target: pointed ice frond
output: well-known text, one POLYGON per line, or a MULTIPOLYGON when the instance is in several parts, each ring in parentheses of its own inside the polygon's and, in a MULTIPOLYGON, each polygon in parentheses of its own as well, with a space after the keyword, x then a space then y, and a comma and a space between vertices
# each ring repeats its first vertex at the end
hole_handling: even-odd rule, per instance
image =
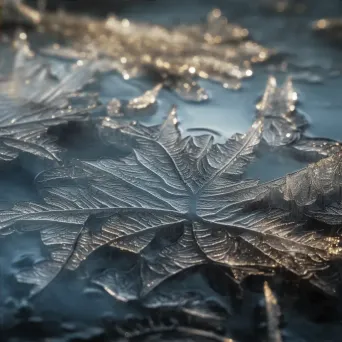
POLYGON ((138 123, 134 123, 126 126, 119 126, 106 134, 106 140, 113 143, 119 141, 118 132, 122 132, 135 137, 139 143, 139 150, 145 149, 148 150, 147 145, 154 142, 161 146, 170 156, 182 179, 191 190, 193 192, 197 192, 202 191, 207 185, 212 188, 216 187, 221 187, 227 180, 239 178, 243 173, 246 167, 254 158, 254 153, 259 143, 262 132, 262 121, 259 120, 254 123, 249 131, 245 134, 237 134, 232 137, 224 144, 214 144, 213 136, 207 135, 195 137, 188 137, 182 138, 178 126, 178 120, 176 110, 174 106, 169 113, 167 118, 162 125, 149 127, 144 126, 138 123))
POLYGON ((144 258, 142 269, 142 295, 145 295, 158 285, 170 277, 186 269, 206 263, 207 260, 196 244, 192 231, 192 227, 188 225, 185 225, 184 230, 184 234, 180 237, 178 241, 171 245, 164 248, 155 255, 144 258))
POLYGON ((296 111, 297 94, 294 90, 291 79, 287 79, 282 87, 277 87, 276 77, 270 76, 263 96, 261 100, 257 105, 257 116, 264 119, 264 128, 263 137, 269 145, 276 146, 287 145, 299 139, 303 127, 307 125, 307 122, 304 116, 296 111))
POLYGON ((276 298, 266 281, 264 284, 264 289, 265 305, 267 322, 268 338, 268 342, 281 342, 283 341, 279 327, 280 324, 279 319, 281 315, 280 309, 276 298))
POLYGON ((0 160, 5 161, 9 161, 15 159, 20 153, 24 152, 52 160, 60 160, 58 155, 61 150, 55 142, 56 138, 47 135, 48 128, 65 123, 69 121, 84 120, 87 116, 87 109, 60 109, 52 107, 51 108, 10 98, 0 95, 0 160))

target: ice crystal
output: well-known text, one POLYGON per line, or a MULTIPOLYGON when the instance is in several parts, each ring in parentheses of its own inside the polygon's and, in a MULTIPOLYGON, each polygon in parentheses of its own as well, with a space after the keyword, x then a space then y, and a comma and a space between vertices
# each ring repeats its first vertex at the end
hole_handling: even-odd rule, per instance
POLYGON ((125 80, 152 71, 158 74, 185 99, 199 101, 208 99, 207 94, 196 84, 196 78, 209 79, 222 83, 225 88, 239 88, 237 81, 253 75, 252 64, 256 62, 262 62, 269 58, 271 51, 252 41, 247 29, 231 23, 223 16, 220 10, 216 9, 210 12, 205 23, 196 25, 178 26, 171 28, 132 21, 111 16, 104 20, 72 15, 64 12, 56 13, 41 13, 22 3, 15 2, 12 6, 12 10, 20 14, 43 31, 57 33, 65 37, 68 43, 72 44, 72 49, 61 47, 57 45, 44 51, 54 54, 58 54, 67 57, 87 58, 91 59, 104 58, 109 60, 108 67, 116 70, 121 73, 125 80))
POLYGON ((116 118, 124 117, 128 117, 145 114, 149 114, 150 115, 155 113, 157 108, 157 97, 162 87, 162 84, 158 84, 153 89, 146 91, 143 95, 134 98, 128 101, 119 100, 115 98, 109 101, 107 105, 107 114, 109 118, 118 117, 116 118))
MULTIPOLYGON (((52 62, 34 53, 26 41, 27 35, 23 32, 19 32, 15 42, 17 50, 11 75, 5 80, 0 83, 0 91, 9 97, 33 103, 52 107, 65 108, 70 105, 68 98, 73 96, 77 96, 77 92, 82 89, 85 85, 92 82, 94 73, 96 68, 93 63, 85 63, 80 61, 71 65, 67 65, 60 62, 52 62)), ((88 106, 90 107, 95 104, 90 102, 92 96, 88 96, 89 101, 88 106)))
POLYGON ((332 156, 341 152, 342 152, 342 147, 341 142, 330 139, 324 138, 315 138, 304 136, 292 146, 298 151, 305 154, 308 157, 312 156, 314 158, 319 158, 332 156))
POLYGON ((341 153, 339 153, 331 156, 331 157, 323 159, 316 163, 309 164, 308 167, 287 175, 285 177, 272 182, 277 190, 281 192, 283 197, 287 201, 291 201, 301 207, 309 206, 315 203, 320 198, 328 198, 335 194, 339 193, 342 182, 342 162, 341 153))
MULTIPOLYGON (((333 226, 341 225, 342 221, 341 191, 342 185, 342 153, 337 153, 316 163, 311 164, 307 167, 303 169, 288 175, 281 179, 269 183, 272 196, 276 193, 280 193, 282 198, 287 202, 291 202, 303 210, 306 216, 309 216, 333 226), (271 183, 274 185, 273 190, 271 183)), ((326 237, 326 240, 329 244, 329 253, 339 255, 342 250, 342 246, 339 232, 336 236, 326 237)))
MULTIPOLYGON (((270 190, 270 186, 250 180, 241 180, 244 169, 253 158, 255 149, 261 138, 262 121, 256 121, 246 135, 236 135, 223 144, 215 144, 211 135, 182 138, 178 129, 176 113, 174 108, 161 126, 147 127, 139 124, 129 125, 113 133, 114 140, 120 136, 131 143, 132 153, 120 160, 105 159, 93 162, 76 161, 73 165, 45 171, 37 178, 46 204, 25 203, 16 205, 11 211, 2 212, 0 216, 0 227, 3 234, 18 230, 40 229, 42 242, 51 248, 51 259, 34 265, 33 269, 24 271, 19 276, 20 280, 35 284, 34 293, 45 287, 64 268, 74 270, 94 251, 105 245, 136 253, 141 253, 143 260, 141 269, 142 287, 141 294, 145 295, 167 278, 186 269, 209 261, 228 266, 246 275, 282 267, 316 282, 316 271, 327 268, 329 260, 336 257, 339 253, 330 253, 332 243, 319 233, 308 232, 302 222, 291 221, 287 212, 280 210, 255 209, 252 204, 270 190), (175 243, 150 254, 145 254, 145 249, 155 237, 157 232, 177 224, 184 224, 184 233, 175 243)), ((102 277, 101 282, 105 286, 106 280, 102 277)))
POLYGON ((116 331, 124 338, 119 341, 127 342, 135 340, 144 341, 176 341, 193 342, 197 341, 208 342, 235 342, 237 341, 228 337, 220 331, 205 320, 193 321, 191 315, 181 314, 177 314, 177 311, 170 314, 159 314, 159 316, 152 315, 144 320, 133 320, 127 324, 116 325, 116 331))
POLYGON ((269 286, 266 281, 264 285, 264 290, 265 304, 268 327, 268 342, 281 342, 283 341, 279 327, 279 318, 281 315, 280 309, 277 300, 269 286))
MULTIPOLYGON (((176 279, 163 284, 154 291, 141 300, 142 305, 151 309, 166 308, 170 308, 185 312, 194 316, 215 320, 222 320, 222 316, 212 309, 219 308, 224 312, 226 317, 231 313, 231 309, 229 301, 213 291, 200 275, 196 274, 186 278, 186 284, 176 279)), ((135 300, 139 298, 139 288, 140 282, 139 267, 134 265, 133 269, 124 272, 114 268, 107 269, 97 276, 93 278, 92 282, 102 287, 112 296, 119 300, 127 301, 130 300, 135 300)))
POLYGON ((276 147, 288 145, 295 151, 299 152, 308 159, 312 158, 317 159, 330 156, 341 151, 341 143, 332 139, 309 137, 304 134, 305 129, 309 124, 305 116, 296 109, 296 104, 298 99, 298 95, 293 86, 291 77, 287 78, 282 87, 277 87, 277 82, 275 77, 271 76, 268 79, 265 91, 261 99, 256 105, 257 113, 257 117, 262 118, 264 122, 263 134, 263 138, 268 145, 276 147))
POLYGON ((77 66, 69 71, 59 72, 44 60, 33 54, 28 45, 24 44, 17 53, 12 74, 7 79, 0 81, 0 106, 1 110, 0 119, 0 161, 11 161, 23 152, 52 160, 60 160, 59 155, 60 149, 55 142, 56 138, 47 134, 47 128, 71 121, 85 120, 90 109, 96 107, 96 98, 89 96, 83 98, 77 93, 71 93, 80 89, 91 80, 92 72, 88 66, 81 67, 77 66), (83 100, 76 107, 71 106, 71 100, 83 100))
POLYGON ((296 111, 296 104, 298 96, 293 87, 291 78, 287 79, 282 87, 277 87, 277 81, 272 75, 268 80, 265 91, 261 100, 257 105, 257 116, 264 118, 264 130, 263 137, 268 144, 272 146, 278 146, 290 144, 299 139, 304 128, 307 124, 305 117, 296 111))

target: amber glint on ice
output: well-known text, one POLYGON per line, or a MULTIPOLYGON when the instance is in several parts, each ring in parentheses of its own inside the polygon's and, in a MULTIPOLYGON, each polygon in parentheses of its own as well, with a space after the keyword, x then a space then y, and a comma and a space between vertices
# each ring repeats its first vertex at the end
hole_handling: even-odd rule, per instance
POLYGON ((330 40, 336 41, 339 42, 342 40, 342 19, 338 17, 334 18, 323 18, 313 22, 312 27, 313 31, 321 35, 330 40))

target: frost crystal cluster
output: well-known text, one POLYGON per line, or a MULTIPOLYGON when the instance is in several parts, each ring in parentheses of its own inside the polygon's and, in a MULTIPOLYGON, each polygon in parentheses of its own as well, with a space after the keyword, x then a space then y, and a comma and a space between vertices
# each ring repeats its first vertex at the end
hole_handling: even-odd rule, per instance
POLYGON ((247 29, 231 23, 222 15, 220 10, 216 9, 209 13, 206 22, 202 24, 183 25, 170 28, 122 19, 112 15, 105 20, 83 17, 78 17, 62 12, 55 14, 38 12, 24 4, 16 2, 8 6, 9 18, 11 12, 21 16, 36 26, 41 31, 53 33, 63 36, 71 47, 64 47, 57 44, 45 51, 54 55, 58 55, 69 58, 92 59, 103 59, 108 61, 102 67, 116 70, 122 74, 123 78, 127 79, 151 72, 159 75, 164 85, 173 89, 182 97, 188 100, 197 101, 208 100, 208 93, 195 82, 197 78, 208 79, 222 83, 225 88, 239 88, 241 79, 252 76, 252 63, 262 62, 268 59, 272 52, 251 40, 247 29))
MULTIPOLYGON (((158 97, 164 86, 172 88, 184 98, 197 101, 209 99, 207 93, 195 81, 200 78, 221 82, 226 88, 237 87, 239 80, 252 75, 252 63, 268 60, 270 51, 251 41, 248 30, 230 23, 217 8, 209 14, 206 23, 171 28, 129 21, 112 16, 105 20, 70 15, 38 12, 19 1, 8 3, 2 19, 9 19, 14 14, 31 22, 40 30, 61 34, 72 47, 57 46, 43 50, 55 55, 79 59, 74 64, 44 56, 29 47, 26 33, 21 33, 12 45, 16 50, 12 71, 0 79, 0 163, 5 168, 13 164, 15 168, 26 158, 45 161, 43 172, 35 175, 36 200, 18 201, 9 209, 0 211, 0 235, 4 240, 34 232, 45 249, 46 256, 13 272, 16 281, 31 285, 26 295, 30 300, 39 296, 64 273, 87 282, 96 289, 120 302, 138 303, 148 314, 148 320, 129 327, 115 323, 115 333, 129 341, 137 340, 143 335, 154 335, 172 332, 218 341, 234 341, 218 333, 206 330, 204 326, 197 327, 182 319, 159 321, 149 314, 155 309, 170 310, 167 317, 178 314, 217 322, 230 313, 231 307, 225 298, 210 286, 208 278, 200 276, 194 269, 219 269, 229 275, 230 282, 243 286, 246 277, 279 275, 288 282, 299 281, 330 296, 336 295, 341 282, 341 276, 336 267, 342 256, 342 238, 339 228, 342 223, 341 189, 342 183, 342 154, 340 142, 306 135, 309 120, 297 107, 298 95, 290 77, 279 87, 275 77, 270 76, 263 95, 254 108, 255 120, 244 134, 237 133, 219 144, 211 134, 190 136, 181 131, 176 106, 172 107, 161 125, 148 125, 127 119, 156 113, 159 103, 158 97), (98 94, 87 91, 88 83, 96 84, 98 72, 118 70, 126 79, 153 71, 161 77, 159 83, 139 96, 125 100, 115 97, 103 105, 98 94), (304 156, 315 161, 302 169, 266 183, 244 177, 246 169, 257 156, 270 150, 304 156), (73 156, 65 147, 68 140, 68 127, 76 124, 79 130, 92 130, 92 139, 101 145, 101 153, 94 157, 90 153, 73 156), (82 267, 103 250, 115 251, 118 255, 95 273, 82 267), (188 286, 183 288, 177 276, 189 276, 188 286), (123 266, 118 260, 122 256, 127 257, 123 266), (129 264, 127 255, 135 259, 129 264), (63 134, 56 133, 61 126, 63 134)), ((264 341, 281 342, 283 337, 280 325, 281 310, 270 286, 265 281, 261 325, 266 326, 264 341)))

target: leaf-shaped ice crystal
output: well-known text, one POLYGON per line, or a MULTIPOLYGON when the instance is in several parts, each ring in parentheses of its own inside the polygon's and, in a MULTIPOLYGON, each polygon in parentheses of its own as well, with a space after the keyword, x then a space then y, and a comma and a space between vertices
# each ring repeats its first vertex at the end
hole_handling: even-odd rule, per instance
MULTIPOLYGON (((44 64, 42 60, 34 58, 26 60, 26 54, 30 51, 26 45, 17 54, 15 66, 11 78, 1 83, 0 106, 1 111, 0 118, 0 160, 5 161, 13 160, 22 152, 33 154, 40 157, 58 161, 60 149, 55 143, 56 139, 47 134, 47 128, 71 121, 87 119, 88 110, 95 106, 94 98, 90 97, 86 99, 86 103, 76 107, 69 106, 69 100, 68 93, 79 89, 91 78, 89 69, 85 66, 79 67, 59 79, 52 75, 49 65, 44 64)), ((74 98, 78 98, 77 94, 74 98)))
POLYGON ((44 158, 52 160, 60 160, 59 156, 60 148, 55 143, 55 138, 46 134, 48 128, 65 122, 77 120, 82 120, 86 118, 87 113, 87 109, 61 109, 32 104, 18 100, 14 100, 0 95, 0 106, 1 110, 0 123, 0 160, 5 161, 10 161, 16 158, 22 152, 29 153, 44 158))
POLYGON ((46 49, 47 52, 74 58, 76 53, 82 60, 86 56, 91 59, 105 57, 111 61, 108 65, 119 72, 127 79, 152 70, 157 73, 163 78, 175 78, 179 80, 175 84, 178 93, 186 99, 191 95, 191 99, 199 101, 208 99, 208 97, 195 82, 194 78, 210 79, 221 83, 228 88, 232 79, 241 79, 252 75, 252 63, 264 61, 269 58, 271 52, 267 49, 250 40, 248 30, 237 25, 231 24, 218 9, 213 10, 208 16, 207 22, 201 25, 181 26, 171 28, 143 23, 135 23, 127 19, 121 19, 115 16, 110 16, 106 21, 87 17, 75 16, 65 13, 39 13, 23 3, 15 5, 15 10, 39 28, 61 34, 72 44, 76 52, 64 48, 46 49), (197 90, 189 92, 189 88, 197 90))
MULTIPOLYGON (((193 274, 183 280, 175 279, 163 284, 143 298, 142 302, 143 306, 153 309, 160 308, 172 308, 206 318, 211 319, 222 319, 222 317, 213 311, 211 307, 217 307, 222 308, 226 315, 231 313, 230 301, 220 296, 214 291, 211 288, 201 275, 197 274, 193 274)), ((115 268, 107 269, 97 276, 93 278, 93 282, 102 287, 111 295, 117 299, 126 301, 129 300, 137 300, 139 297, 140 280, 139 275, 139 267, 138 265, 126 271, 121 271, 115 268)))
POLYGON ((81 89, 87 84, 91 82, 94 74, 95 68, 93 64, 81 61, 68 66, 59 62, 54 63, 42 57, 36 55, 30 48, 25 39, 20 45, 16 54, 12 73, 9 79, 1 83, 1 91, 11 97, 26 100, 31 103, 41 104, 45 104, 46 106, 63 108, 69 106, 68 97, 71 96, 81 89))
POLYGON ((294 90, 290 77, 286 80, 282 87, 277 87, 277 82, 274 76, 270 76, 268 80, 264 94, 261 100, 257 105, 257 115, 264 118, 264 130, 263 137, 268 144, 272 146, 279 146, 289 144, 299 139, 304 126, 308 124, 303 115, 295 111, 295 106, 297 99, 297 94, 294 90))
POLYGON ((139 264, 141 270, 140 275, 142 286, 142 291, 137 281, 137 277, 139 273, 136 268, 131 269, 127 272, 119 272, 117 269, 107 270, 93 280, 95 283, 101 286, 109 293, 116 298, 137 299, 141 295, 147 294, 155 287, 169 278, 184 270, 194 266, 200 265, 207 262, 205 255, 201 252, 194 239, 191 224, 185 224, 183 235, 174 243, 170 245, 149 253, 143 252, 139 264), (122 282, 131 284, 122 288, 122 282), (133 289, 128 293, 126 289, 133 289))
POLYGON ((174 244, 165 247, 158 251, 152 256, 143 258, 141 275, 143 288, 142 295, 149 292, 150 290, 170 277, 180 272, 185 269, 208 262, 206 258, 197 245, 192 231, 192 227, 186 224, 184 228, 184 233, 174 244))
POLYGON ((159 126, 147 127, 139 124, 129 125, 113 133, 113 139, 123 136, 131 141, 132 153, 119 160, 105 159, 97 161, 76 161, 69 167, 63 167, 44 172, 37 178, 37 182, 42 188, 42 194, 47 205, 30 204, 17 206, 11 211, 1 213, 0 226, 3 232, 19 229, 40 229, 43 242, 52 248, 52 260, 36 265, 34 269, 21 276, 22 280, 36 283, 35 292, 47 285, 61 268, 74 270, 94 251, 102 246, 107 245, 138 254, 149 245, 158 230, 180 223, 190 227, 178 241, 151 261, 147 257, 142 277, 148 280, 141 293, 146 294, 162 280, 182 269, 202 263, 204 259, 241 270, 256 269, 260 271, 283 267, 300 276, 310 278, 316 271, 328 267, 327 261, 336 255, 330 254, 328 241, 321 238, 320 234, 306 231, 302 223, 289 221, 287 212, 279 210, 254 209, 251 204, 270 190, 268 184, 258 185, 257 181, 241 180, 244 169, 253 158, 255 148, 260 141, 262 122, 256 121, 246 135, 237 134, 223 144, 215 144, 211 135, 182 138, 178 129, 176 113, 174 107, 164 123, 159 126))

